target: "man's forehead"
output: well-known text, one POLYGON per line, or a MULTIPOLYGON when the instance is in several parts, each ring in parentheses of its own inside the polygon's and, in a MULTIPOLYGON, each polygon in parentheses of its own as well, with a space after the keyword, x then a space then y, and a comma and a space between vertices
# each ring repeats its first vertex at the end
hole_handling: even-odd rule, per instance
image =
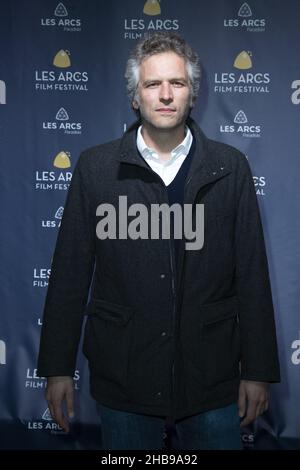
POLYGON ((166 52, 164 53, 154 54, 144 59, 141 64, 140 68, 140 72, 144 79, 147 75, 147 80, 149 75, 154 76, 154 74, 157 79, 160 75, 163 79, 166 75, 172 78, 187 78, 187 69, 185 59, 173 52, 166 52))
POLYGON ((181 56, 175 52, 171 51, 165 51, 167 52, 155 53, 148 56, 147 56, 142 60, 141 65, 145 65, 150 63, 153 64, 166 61, 171 62, 185 64, 185 59, 181 56))

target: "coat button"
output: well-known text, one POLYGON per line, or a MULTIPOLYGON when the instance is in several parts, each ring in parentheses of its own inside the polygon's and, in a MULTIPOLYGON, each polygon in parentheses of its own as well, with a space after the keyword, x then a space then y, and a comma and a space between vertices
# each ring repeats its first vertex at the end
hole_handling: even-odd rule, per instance
POLYGON ((160 398, 162 396, 162 392, 157 392, 156 395, 156 397, 160 398))
POLYGON ((160 274, 160 278, 163 279, 165 278, 165 274, 161 273, 163 274, 160 274))
POLYGON ((164 337, 168 334, 164 331, 162 333, 161 331, 161 336, 164 337))

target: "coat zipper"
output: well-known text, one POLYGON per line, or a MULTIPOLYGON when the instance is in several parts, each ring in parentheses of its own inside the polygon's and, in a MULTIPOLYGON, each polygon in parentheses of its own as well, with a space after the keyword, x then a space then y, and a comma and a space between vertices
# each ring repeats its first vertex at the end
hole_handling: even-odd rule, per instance
MULTIPOLYGON (((172 278, 171 281, 173 298, 172 325, 173 332, 174 338, 174 348, 171 375, 171 418, 174 422, 175 412, 175 401, 174 403, 175 395, 175 351, 176 347, 175 343, 176 339, 176 302, 175 279, 175 273, 174 269, 173 258, 174 250, 172 250, 171 238, 169 241, 169 248, 170 260, 171 274, 172 278)), ((165 189, 167 198, 167 203, 169 203, 169 200, 166 188, 162 179, 156 172, 150 168, 146 170, 148 170, 158 178, 163 185, 165 189)), ((184 196, 186 188, 189 184, 192 179, 192 175, 186 183, 184 187, 184 196)))
POLYGON ((176 301, 175 278, 174 261, 173 259, 174 251, 172 247, 172 241, 170 238, 169 243, 170 264, 171 270, 171 281, 173 298, 172 315, 172 324, 171 328, 174 341, 174 347, 172 364, 171 383, 171 419, 173 420, 175 408, 174 397, 175 399, 175 376, 174 372, 175 364, 175 351, 176 347, 175 343, 176 339, 176 301))

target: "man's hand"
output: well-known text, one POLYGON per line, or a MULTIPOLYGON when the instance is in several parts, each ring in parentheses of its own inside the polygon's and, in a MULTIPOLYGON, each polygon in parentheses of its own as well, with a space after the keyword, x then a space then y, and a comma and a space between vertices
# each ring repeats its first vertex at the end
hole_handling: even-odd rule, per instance
POLYGON ((46 394, 45 394, 48 404, 51 415, 57 424, 63 428, 65 432, 69 432, 69 423, 67 418, 63 413, 63 401, 66 400, 67 409, 68 417, 73 419, 74 415, 74 388, 73 381, 72 377, 68 376, 55 376, 51 377, 48 377, 47 382, 46 394))
POLYGON ((268 401, 269 397, 268 388, 268 383, 244 380, 241 380, 239 390, 239 398, 238 402, 239 410, 239 416, 245 418, 240 422, 241 426, 246 426, 268 409, 268 401))

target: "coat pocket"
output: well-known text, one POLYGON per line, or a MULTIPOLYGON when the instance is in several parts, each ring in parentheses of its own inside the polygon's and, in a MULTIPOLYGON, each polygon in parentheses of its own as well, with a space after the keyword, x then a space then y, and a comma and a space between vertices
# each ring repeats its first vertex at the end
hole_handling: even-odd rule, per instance
POLYGON ((201 320, 201 338, 199 338, 199 354, 196 360, 197 366, 201 371, 203 383, 208 386, 215 386, 223 382, 231 380, 238 377, 239 373, 240 349, 240 337, 236 297, 231 297, 224 300, 208 304, 203 305, 200 312, 201 320))
POLYGON ((97 299, 93 298, 87 306, 87 312, 88 316, 85 329, 83 347, 83 351, 89 361, 91 373, 100 376, 105 379, 126 387, 128 362, 132 339, 132 322, 133 310, 129 307, 109 302, 103 299, 97 299))

